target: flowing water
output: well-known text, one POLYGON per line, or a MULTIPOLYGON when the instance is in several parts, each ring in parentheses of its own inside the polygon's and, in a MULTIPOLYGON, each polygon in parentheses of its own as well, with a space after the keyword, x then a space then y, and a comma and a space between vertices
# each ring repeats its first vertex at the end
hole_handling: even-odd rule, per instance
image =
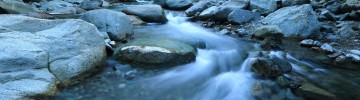
MULTIPOLYGON (((245 39, 237 39, 222 35, 212 30, 202 28, 198 23, 189 22, 182 12, 173 12, 167 14, 169 22, 165 24, 150 24, 146 26, 136 26, 134 30, 134 37, 137 38, 155 37, 160 38, 168 38, 173 39, 197 46, 197 54, 196 61, 188 64, 173 67, 169 69, 147 70, 132 68, 130 65, 120 64, 110 58, 108 66, 103 72, 90 78, 79 84, 63 90, 57 95, 50 98, 57 100, 102 100, 106 99, 127 100, 250 100, 255 99, 252 94, 254 83, 261 81, 254 79, 250 69, 250 64, 255 58, 248 57, 248 52, 259 50, 257 45, 249 40, 245 39), (123 69, 114 71, 112 67, 123 69)), ((328 84, 320 85, 326 88, 340 85, 333 81, 341 80, 341 76, 325 68, 319 67, 315 64, 297 59, 289 54, 285 58, 290 59, 295 73, 299 74, 307 79, 311 79, 322 78, 327 79, 328 84), (338 77, 332 78, 326 77, 328 73, 338 77), (309 70, 304 70, 303 66, 306 66, 309 70)), ((274 99, 300 99, 291 94, 288 89, 283 89, 278 91, 279 96, 274 99), (286 94, 284 97, 280 94, 286 94)), ((277 56, 284 59, 278 52, 271 52, 269 56, 277 56)), ((313 83, 322 84, 318 80, 313 83)), ((272 97, 278 94, 274 93, 269 97, 272 97)), ((334 93, 336 90, 327 89, 334 93)), ((354 81, 347 81, 346 82, 351 83, 354 81)), ((345 87, 349 92, 349 87, 345 87)), ((355 84, 354 86, 359 86, 355 84)), ((339 92, 338 94, 343 94, 339 92)))

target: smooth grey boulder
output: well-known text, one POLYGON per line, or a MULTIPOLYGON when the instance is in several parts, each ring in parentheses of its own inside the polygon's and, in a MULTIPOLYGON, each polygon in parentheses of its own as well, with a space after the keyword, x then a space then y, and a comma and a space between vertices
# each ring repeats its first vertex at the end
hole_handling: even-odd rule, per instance
POLYGON ((248 7, 252 10, 256 10, 259 13, 263 15, 267 15, 275 11, 276 9, 277 11, 277 5, 276 0, 250 0, 250 4, 249 6, 251 7, 248 7))
POLYGON ((131 21, 129 17, 125 14, 121 12, 114 11, 105 9, 101 9, 97 10, 94 10, 86 12, 85 14, 81 16, 81 19, 93 24, 97 27, 99 31, 105 32, 109 35, 110 39, 117 41, 125 40, 133 34, 133 26, 131 21))
POLYGON ((240 10, 233 11, 233 12, 229 14, 227 19, 228 19, 229 22, 237 24, 242 24, 247 23, 253 21, 257 21, 261 19, 261 15, 258 13, 245 10, 240 9, 240 10))
POLYGON ((193 16, 197 13, 199 12, 200 13, 206 9, 207 9, 209 5, 211 5, 212 2, 209 0, 204 0, 200 1, 196 3, 185 11, 186 15, 189 16, 193 16))
MULTIPOLYGON (((74 83, 90 74, 94 71, 104 66, 106 59, 106 54, 104 40, 104 36, 99 32, 95 26, 84 21, 75 19, 63 20, 49 20, 39 19, 17 15, 0 15, 0 26, 10 30, 7 32, 0 33, 0 42, 6 45, 17 44, 20 48, 13 48, 6 46, 0 46, 0 50, 9 49, 10 54, 8 54, 1 58, 2 61, 10 61, 12 60, 21 62, 8 63, 7 65, 1 67, 10 67, 5 71, 8 72, 27 71, 33 69, 46 68, 46 70, 55 76, 57 81, 65 85, 74 83), (14 52, 18 50, 18 53, 11 53, 10 51, 14 52), (32 66, 28 65, 32 62, 32 66), (35 56, 28 57, 32 55, 35 56)), ((32 83, 21 83, 25 85, 34 84, 32 83)))
POLYGON ((281 29, 278 26, 274 25, 269 25, 265 26, 262 26, 255 29, 254 32, 253 36, 255 37, 262 38, 272 38, 281 39, 283 37, 283 33, 281 29))
POLYGON ((168 21, 165 15, 165 13, 162 7, 158 5, 131 5, 133 6, 128 6, 124 9, 121 11, 123 12, 130 15, 134 15, 139 17, 144 21, 149 22, 166 23, 168 21))
POLYGON ((47 2, 43 3, 39 9, 49 14, 76 14, 77 12, 77 10, 73 4, 63 1, 49 1, 51 2, 47 2))
POLYGON ((216 7, 218 7, 218 9, 214 11, 212 15, 214 20, 223 21, 227 20, 229 14, 234 11, 237 10, 242 9, 246 9, 244 8, 248 7, 250 1, 248 0, 230 0, 225 2, 221 5, 216 7))
POLYGON ((195 60, 196 55, 196 51, 195 48, 187 44, 180 42, 172 40, 167 39, 145 38, 138 38, 129 43, 122 47, 117 48, 114 56, 124 63, 129 63, 135 66, 147 68, 151 68, 168 67, 189 63, 195 60))
POLYGON ((190 0, 166 0, 166 7, 170 9, 179 10, 186 9, 190 7, 191 5, 192 7, 192 1, 190 0))
POLYGON ((318 20, 316 15, 312 8, 310 4, 304 4, 306 5, 296 6, 286 7, 278 10, 273 13, 272 13, 263 19, 262 22, 265 23, 269 25, 276 25, 282 30, 285 37, 295 37, 306 38, 311 36, 315 33, 318 33, 320 30, 321 24, 318 20))
POLYGON ((0 3, 0 9, 3 9, 7 12, 0 12, 0 13, 4 13, 19 14, 35 13, 39 13, 40 11, 23 2, 18 1, 14 0, 1 0, 0 3))

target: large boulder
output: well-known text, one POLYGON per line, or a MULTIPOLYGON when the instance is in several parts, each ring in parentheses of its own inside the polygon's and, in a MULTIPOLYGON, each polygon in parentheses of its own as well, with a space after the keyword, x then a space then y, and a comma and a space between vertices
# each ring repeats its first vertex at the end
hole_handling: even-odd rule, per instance
POLYGON ((104 40, 104 36, 97 30, 95 26, 84 21, 75 19, 67 20, 48 20, 38 19, 17 15, 0 15, 0 40, 0 51, 6 52, 0 55, 0 78, 1 82, 0 87, 0 98, 5 99, 24 99, 28 97, 40 95, 52 95, 56 89, 55 85, 60 83, 64 85, 72 84, 85 77, 93 72, 98 70, 97 68, 103 67, 106 61, 106 56, 104 40))
POLYGON ((262 22, 271 25, 276 25, 282 30, 285 37, 288 37, 297 36, 302 38, 306 38, 313 35, 314 33, 318 33, 320 30, 321 23, 319 22, 315 13, 312 8, 310 4, 304 4, 306 5, 296 6, 286 7, 278 10, 273 13, 272 13, 263 19, 262 22))
POLYGON ((94 10, 86 12, 82 17, 81 15, 81 19, 93 24, 97 27, 99 31, 106 32, 108 33, 109 37, 113 40, 119 41, 121 40, 125 40, 133 34, 133 28, 132 23, 128 16, 125 14, 121 12, 114 11, 105 9, 101 9, 97 10, 94 10))
POLYGON ((150 68, 161 67, 167 67, 174 66, 191 62, 195 60, 196 53, 195 49, 191 46, 190 45, 179 42, 173 40, 165 39, 140 38, 134 40, 130 43, 125 46, 119 48, 118 47, 114 56, 124 63, 129 63, 135 66, 150 68))
POLYGON ((134 5, 132 6, 128 6, 124 9, 121 11, 123 12, 130 15, 134 15, 140 17, 143 21, 150 22, 166 23, 167 21, 167 17, 166 19, 165 13, 162 7, 158 5, 134 5))
POLYGON ((308 83, 304 83, 304 84, 295 90, 294 89, 295 94, 306 98, 308 99, 317 100, 321 99, 330 100, 336 100, 336 95, 333 94, 312 84, 308 83))
POLYGON ((18 1, 14 0, 1 0, 0 3, 0 9, 2 9, 6 11, 4 12, 0 12, 0 13, 4 13, 19 14, 35 13, 39 13, 40 11, 34 8, 29 5, 28 5, 23 2, 18 1))
POLYGON ((275 11, 276 9, 277 11, 277 5, 276 0, 250 0, 250 5, 249 5, 251 10, 255 10, 261 14, 266 15, 271 13, 275 11))
POLYGON ((236 24, 242 24, 247 23, 253 21, 257 21, 261 19, 261 15, 258 13, 245 10, 240 9, 235 11, 234 11, 228 15, 228 21, 236 24))
POLYGON ((268 58, 256 58, 251 64, 251 69, 256 75, 266 77, 276 77, 282 74, 290 72, 292 69, 291 64, 288 62, 276 57, 274 57, 270 59, 268 58))

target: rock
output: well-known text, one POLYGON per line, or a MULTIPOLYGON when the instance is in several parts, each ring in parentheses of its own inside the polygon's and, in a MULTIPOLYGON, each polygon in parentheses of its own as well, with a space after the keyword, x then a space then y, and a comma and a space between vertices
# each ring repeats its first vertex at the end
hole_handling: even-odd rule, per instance
POLYGON ((112 40, 120 41, 121 40, 126 40, 126 38, 131 36, 133 33, 133 27, 130 20, 127 15, 126 15, 123 13, 105 9, 100 9, 98 10, 94 10, 86 12, 82 17, 81 15, 81 19, 93 24, 100 30, 98 31, 107 32, 109 36, 112 40))
POLYGON ((335 51, 333 47, 329 44, 328 43, 324 43, 320 48, 324 51, 326 52, 324 53, 334 53, 335 51))
POLYGON ((84 21, 75 19, 61 20, 49 20, 39 19, 17 15, 0 15, 0 28, 2 27, 8 29, 7 31, 1 31, 0 36, 0 51, 3 51, 7 53, 0 55, 0 76, 1 80, 0 89, 0 98, 5 99, 25 99, 28 97, 40 95, 52 95, 56 90, 56 85, 67 85, 75 83, 91 74, 90 72, 97 71, 97 68, 103 67, 107 58, 106 55, 103 35, 97 30, 95 26, 84 21))
POLYGON ((310 0, 281 0, 281 3, 282 7, 295 6, 296 5, 309 4, 310 2, 310 0))
POLYGON ((190 0, 166 0, 166 7, 170 9, 179 10, 181 10, 189 8, 191 5, 192 7, 192 1, 190 0))
POLYGON ((339 13, 340 7, 341 9, 341 4, 339 3, 335 0, 331 0, 331 1, 326 3, 325 5, 327 10, 331 11, 333 13, 339 13))
POLYGON ((336 52, 334 53, 333 53, 329 55, 328 56, 328 57, 332 58, 336 58, 335 59, 340 56, 344 54, 341 52, 336 52))
POLYGON ((314 46, 319 47, 323 45, 320 41, 316 41, 311 39, 306 39, 300 42, 300 46, 313 47, 314 46))
POLYGON ((206 9, 199 14, 199 18, 201 19, 205 19, 203 20, 211 18, 213 14, 217 9, 218 11, 218 7, 214 6, 213 6, 211 7, 210 7, 206 9))
POLYGON ((347 62, 347 58, 345 56, 341 55, 341 56, 336 57, 335 62, 337 64, 343 64, 343 63, 347 62))
POLYGON ((343 21, 348 21, 346 20, 355 21, 360 21, 360 10, 356 10, 358 11, 351 11, 351 13, 347 13, 341 16, 340 20, 343 21))
POLYGON ((125 46, 116 49, 116 51, 114 56, 121 61, 125 63, 129 63, 135 66, 148 68, 152 68, 165 67, 174 66, 191 62, 195 60, 196 53, 195 49, 191 46, 183 43, 172 40, 164 39, 163 39, 141 38, 139 38, 134 40, 125 46))
POLYGON ((14 0, 1 0, 0 3, 0 9, 2 9, 6 11, 4 12, 0 12, 0 13, 5 14, 3 13, 7 14, 5 13, 16 14, 20 14, 35 13, 39 13, 40 11, 34 8, 29 5, 28 5, 23 2, 18 1, 14 0))
POLYGON ((358 0, 346 0, 346 2, 341 5, 340 11, 345 12, 351 12, 353 10, 360 10, 360 1, 358 0))
POLYGON ((278 58, 279 57, 274 56, 269 58, 272 60, 271 61, 277 66, 280 68, 282 73, 288 73, 292 71, 292 66, 287 60, 278 58))
POLYGON ((43 3, 39 9, 49 14, 76 14, 77 11, 73 4, 63 1, 49 1, 51 2, 47 2, 43 3))
POLYGON ((230 35, 231 33, 232 32, 227 29, 224 29, 220 31, 220 34, 223 35, 230 35))
POLYGON ((360 56, 360 50, 350 50, 349 52, 356 55, 360 56))
POLYGON ((149 22, 153 22, 166 23, 167 21, 167 19, 165 15, 164 10, 160 7, 162 6, 156 5, 133 5, 128 7, 121 11, 123 12, 130 15, 134 15, 139 17, 144 21, 149 22))
POLYGON ((262 26, 255 29, 254 32, 253 36, 255 37, 262 38, 267 38, 269 37, 278 39, 282 39, 283 35, 283 32, 282 31, 278 26, 274 25, 269 25, 265 26, 262 26))
POLYGON ((86 0, 63 0, 63 1, 75 4, 80 4, 85 1, 88 1, 86 0))
POLYGON ((309 83, 306 83, 304 84, 295 90, 295 93, 300 96, 304 97, 308 99, 318 100, 318 99, 335 100, 336 100, 336 96, 333 94, 327 91, 313 85, 309 83))
POLYGON ((261 19, 261 17, 260 19, 261 15, 257 13, 245 10, 240 9, 235 11, 234 11, 228 15, 228 18, 227 18, 229 22, 236 24, 242 24, 247 23, 253 21, 257 21, 261 19))
POLYGON ((194 16, 196 13, 201 12, 208 8, 208 7, 211 3, 211 1, 209 0, 201 0, 203 1, 198 1, 200 2, 196 3, 185 11, 185 14, 188 16, 194 16))
POLYGON ((263 15, 267 15, 275 11, 276 9, 277 11, 277 5, 276 0, 250 0, 250 5, 249 5, 251 10, 257 10, 258 12, 259 13, 263 15))
POLYGON ((283 69, 282 69, 278 66, 273 63, 270 59, 262 58, 257 58, 251 65, 251 69, 255 74, 259 76, 272 77, 276 77, 284 73, 283 69))
POLYGON ((217 7, 219 8, 213 12, 212 15, 214 20, 221 21, 226 21, 228 17, 228 15, 232 12, 236 10, 243 9, 245 9, 248 5, 249 1, 247 0, 230 0, 225 2, 221 5, 217 7))
POLYGON ((317 19, 315 12, 313 12, 311 5, 307 4, 299 6, 294 6, 282 8, 269 15, 262 20, 263 23, 267 23, 269 25, 277 25, 283 32, 285 37, 290 37, 297 36, 302 38, 306 38, 313 35, 314 33, 318 33, 320 29, 321 24, 317 19))
POLYGON ((324 9, 322 9, 322 11, 320 13, 319 20, 322 21, 337 21, 336 16, 336 15, 332 13, 328 10, 324 9))
POLYGON ((102 1, 85 1, 87 2, 83 2, 80 4, 80 8, 87 10, 90 10, 97 9, 101 8, 102 5, 102 1))
POLYGON ((289 87, 290 85, 290 80, 284 77, 284 76, 280 76, 276 78, 275 81, 282 87, 289 87))
POLYGON ((347 59, 348 57, 352 62, 356 63, 360 63, 360 56, 353 54, 347 54, 345 55, 347 59))
POLYGON ((166 5, 166 1, 168 0, 153 0, 153 3, 156 4, 157 4, 163 7, 166 5))
POLYGON ((336 26, 342 27, 335 32, 335 33, 339 35, 340 35, 341 38, 347 38, 352 37, 358 35, 358 32, 353 29, 356 29, 357 28, 359 24, 357 24, 354 22, 342 22, 338 25, 336 26))
POLYGON ((131 15, 128 15, 128 16, 131 21, 133 25, 143 25, 147 23, 143 21, 139 18, 139 17, 131 15))

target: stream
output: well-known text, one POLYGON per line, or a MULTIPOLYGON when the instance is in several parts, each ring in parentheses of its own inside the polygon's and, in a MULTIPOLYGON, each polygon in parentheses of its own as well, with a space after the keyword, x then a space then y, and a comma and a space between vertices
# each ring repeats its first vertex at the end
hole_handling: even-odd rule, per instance
MULTIPOLYGON (((122 100, 247 100, 260 99, 253 97, 253 85, 258 82, 265 81, 254 78, 250 66, 251 62, 255 59, 247 54, 252 51, 260 51, 257 43, 245 38, 234 38, 220 34, 210 29, 203 28, 197 23, 187 21, 187 18, 183 12, 167 11, 167 17, 169 22, 165 24, 149 24, 145 26, 138 26, 134 27, 134 38, 144 38, 148 37, 167 38, 173 39, 197 46, 197 60, 188 64, 177 66, 167 69, 157 69, 147 70, 134 68, 129 65, 118 63, 110 58, 108 61, 108 66, 100 73, 76 85, 63 89, 55 96, 48 98, 56 100, 122 100)), ((308 59, 304 56, 311 54, 309 50, 296 50, 296 48, 291 46, 288 48, 295 48, 289 50, 286 57, 291 60, 293 71, 296 75, 303 76, 305 79, 310 80, 324 89, 335 94, 341 99, 360 99, 356 93, 360 92, 358 83, 360 83, 360 73, 354 70, 341 69, 313 62, 316 60, 308 59), (304 54, 298 53, 303 51, 304 54)), ((303 99, 296 96, 288 89, 283 89, 270 82, 270 86, 275 86, 278 90, 270 92, 269 97, 263 97, 271 100, 290 99, 303 99)), ((268 55, 273 56, 279 56, 279 52, 273 51, 268 55)))

